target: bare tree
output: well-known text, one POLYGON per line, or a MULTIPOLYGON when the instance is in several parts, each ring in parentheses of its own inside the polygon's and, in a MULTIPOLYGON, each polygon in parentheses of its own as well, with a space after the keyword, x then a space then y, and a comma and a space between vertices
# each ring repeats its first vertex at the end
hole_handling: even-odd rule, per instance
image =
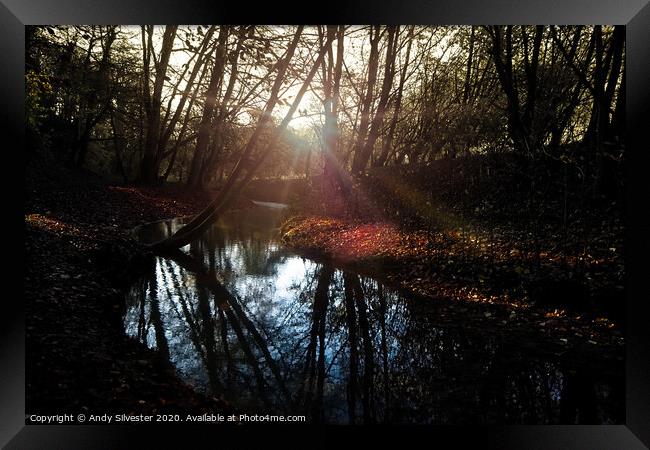
POLYGON ((194 238, 204 232, 214 221, 230 204, 252 178, 256 171, 270 154, 281 133, 285 130, 310 84, 332 42, 333 35, 329 37, 319 51, 311 69, 304 81, 289 110, 280 124, 276 128, 261 152, 255 154, 262 131, 271 120, 271 113, 278 100, 278 94, 284 80, 284 76, 300 39, 303 27, 299 25, 284 57, 277 65, 277 75, 273 85, 264 111, 252 135, 242 151, 238 162, 228 179, 214 200, 200 213, 191 221, 169 238, 154 245, 154 248, 162 249, 167 248, 177 248, 187 244, 194 238))
POLYGON ((154 53, 153 38, 154 26, 142 26, 141 35, 142 39, 144 70, 143 77, 143 91, 144 109, 147 122, 144 154, 140 170, 140 180, 149 183, 157 183, 161 152, 160 143, 160 131, 161 111, 163 87, 178 26, 172 25, 166 27, 163 35, 161 51, 157 60, 154 53), (155 73, 154 78, 153 91, 150 90, 150 77, 152 59, 155 73))

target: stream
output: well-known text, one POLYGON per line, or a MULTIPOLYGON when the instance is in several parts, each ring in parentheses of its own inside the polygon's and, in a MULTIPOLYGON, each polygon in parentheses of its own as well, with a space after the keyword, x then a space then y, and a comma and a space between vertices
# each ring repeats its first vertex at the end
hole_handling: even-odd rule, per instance
MULTIPOLYGON (((125 333, 162 353, 175 367, 180 378, 199 391, 228 400, 238 412, 250 414, 305 415, 308 422, 327 423, 524 424, 591 423, 622 423, 623 381, 586 370, 567 369, 560 358, 538 354, 516 341, 441 320, 434 302, 424 302, 386 287, 381 281, 302 257, 281 246, 278 228, 285 214, 284 208, 259 202, 256 207, 228 214, 201 238, 169 256, 157 257, 145 275, 132 285, 126 297, 125 333)), ((149 243, 167 236, 183 225, 176 219, 142 226, 137 232, 140 240, 149 243)))

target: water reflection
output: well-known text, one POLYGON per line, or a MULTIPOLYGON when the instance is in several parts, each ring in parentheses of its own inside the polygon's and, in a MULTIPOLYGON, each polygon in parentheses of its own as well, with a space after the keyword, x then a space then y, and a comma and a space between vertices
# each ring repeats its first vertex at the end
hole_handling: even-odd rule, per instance
MULTIPOLYGON (((277 227, 281 211, 258 208, 225 219, 201 239, 165 257, 157 257, 147 276, 131 288, 124 322, 127 333, 169 357, 182 377, 196 388, 229 399, 237 410, 249 413, 306 414, 312 422, 339 423, 599 423, 620 422, 614 390, 607 380, 599 380, 581 373, 565 372, 557 362, 535 358, 513 344, 506 344, 487 333, 472 332, 461 326, 442 325, 434 302, 424 304, 394 292, 377 281, 291 254, 279 245, 277 227)), ((157 240, 181 226, 179 221, 159 223, 139 231, 142 240, 157 240)))

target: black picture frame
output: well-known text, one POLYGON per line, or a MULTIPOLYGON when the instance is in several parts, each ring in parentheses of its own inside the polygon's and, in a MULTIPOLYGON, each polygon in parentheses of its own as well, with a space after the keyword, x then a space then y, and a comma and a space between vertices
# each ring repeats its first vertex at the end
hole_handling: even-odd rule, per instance
MULTIPOLYGON (((4 294, 0 348, 0 444, 10 448, 128 448, 147 444, 182 442, 187 449, 187 436, 198 436, 212 447, 226 435, 245 447, 252 440, 266 445, 277 438, 289 448, 344 444, 349 433, 361 431, 376 443, 408 444, 415 436, 434 445, 452 438, 455 447, 471 444, 476 448, 576 449, 641 449, 650 447, 650 345, 645 281, 649 273, 646 255, 650 254, 650 221, 646 218, 650 196, 647 174, 650 149, 648 137, 650 91, 650 0, 626 0, 622 2, 602 0, 455 0, 382 2, 367 0, 343 3, 268 2, 261 4, 199 0, 174 1, 168 0, 0 0, 0 44, 3 61, 0 65, 0 123, 7 128, 2 141, 6 151, 12 139, 16 148, 23 148, 24 112, 24 29, 25 25, 64 24, 184 24, 215 23, 314 24, 318 23, 455 25, 476 24, 626 24, 627 106, 626 236, 625 249, 627 278, 626 387, 626 425, 573 426, 415 427, 376 427, 370 428, 330 427, 316 431, 310 427, 248 426, 229 428, 222 425, 194 427, 168 425, 163 429, 151 426, 25 425, 24 312, 23 299, 4 294), (296 429, 301 436, 307 430, 307 439, 295 436, 296 429)), ((23 226, 23 207, 17 204, 16 233, 20 234, 23 226)), ((5 180, 4 193, 16 191, 5 180)), ((13 265, 18 277, 23 265, 13 265)), ((21 196, 9 195, 19 202, 21 196)))

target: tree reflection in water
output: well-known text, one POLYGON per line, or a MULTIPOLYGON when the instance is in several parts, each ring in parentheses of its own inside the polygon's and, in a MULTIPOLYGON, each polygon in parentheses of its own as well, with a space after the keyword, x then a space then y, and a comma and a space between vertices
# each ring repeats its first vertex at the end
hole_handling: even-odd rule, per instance
MULTIPOLYGON (((375 280, 296 256, 282 248, 277 242, 277 213, 254 209, 213 228, 203 239, 164 257, 157 257, 153 268, 131 289, 124 321, 127 333, 170 358, 181 376, 198 389, 230 400, 238 410, 250 413, 305 414, 314 422, 337 423, 594 423, 620 422, 620 387, 609 380, 565 370, 555 361, 533 356, 524 349, 488 333, 466 330, 462 324, 442 324, 435 302, 414 301, 387 288, 375 280)), ((153 232, 167 234, 179 225, 160 223, 153 232)))

